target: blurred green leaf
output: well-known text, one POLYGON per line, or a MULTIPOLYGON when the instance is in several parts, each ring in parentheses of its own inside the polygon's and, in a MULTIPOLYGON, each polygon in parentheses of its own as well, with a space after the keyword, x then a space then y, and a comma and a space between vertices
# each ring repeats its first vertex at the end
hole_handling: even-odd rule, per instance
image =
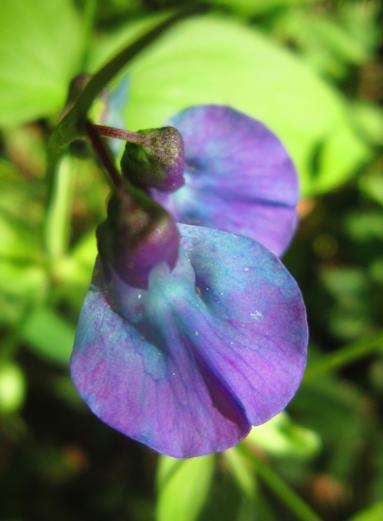
MULTIPOLYGON (((296 162, 301 178, 303 191, 306 195, 328 190, 347 179, 359 164, 368 157, 368 149, 359 140, 351 127, 345 106, 341 97, 306 65, 291 53, 257 31, 225 18, 214 16, 206 16, 181 23, 158 41, 130 66, 130 86, 126 114, 127 125, 132 129, 162 125, 172 114, 190 105, 212 103, 228 104, 261 120, 273 129, 285 144, 296 162)), ((120 47, 122 33, 127 40, 137 28, 133 26, 116 35, 110 41, 98 44, 101 48, 107 45, 109 54, 120 47)))
POLYGON ((0 8, 0 125, 9 126, 39 117, 53 115, 60 109, 65 99, 69 80, 76 71, 80 41, 79 23, 71 2, 67 0, 2 0, 0 8))
POLYGON ((303 427, 294 423, 284 411, 264 424, 253 428, 246 439, 246 442, 249 442, 263 449, 270 454, 278 456, 292 457, 306 459, 315 456, 318 452, 321 446, 321 442, 318 434, 314 431, 303 427))
POLYGON ((379 46, 381 39, 381 22, 379 18, 379 12, 381 8, 381 4, 380 0, 370 0, 366 2, 339 2, 338 6, 339 8, 340 22, 359 45, 361 45, 367 50, 371 51, 375 49, 379 46))
POLYGON ((350 521, 382 521, 383 517, 383 501, 379 502, 365 510, 359 513, 355 516, 350 519, 350 521))
POLYGON ((157 521, 193 521, 197 519, 200 512, 208 495, 211 482, 213 476, 215 460, 213 455, 182 460, 178 460, 173 458, 162 456, 159 463, 158 478, 159 495, 157 505, 157 521))
POLYGON ((17 411, 22 406, 25 396, 26 386, 24 374, 18 365, 13 362, 6 361, 8 362, 0 362, 0 413, 11 413, 17 411))
POLYGON ((14 324, 18 322, 25 310, 33 306, 42 304, 46 296, 48 286, 48 282, 46 274, 42 268, 32 264, 18 264, 15 262, 0 259, 0 306, 1 310, 0 319, 0 324, 14 324))
POLYGON ((301 387, 291 404, 291 408, 297 416, 304 418, 306 425, 319 434, 327 454, 326 465, 327 472, 341 480, 350 480, 354 472, 359 457, 364 457, 364 453, 367 433, 371 426, 371 421, 365 408, 361 391, 354 383, 348 383, 328 374, 320 374, 318 378, 314 378, 301 387))
POLYGON ((365 102, 360 102, 353 105, 351 113, 355 121, 355 122, 363 133, 365 138, 375 145, 379 145, 383 144, 383 110, 378 106, 374 104, 365 102))
POLYGON ((21 337, 35 353, 44 359, 57 364, 67 366, 69 362, 70 355, 74 341, 75 328, 56 312, 52 309, 48 308, 41 308, 33 311, 26 320, 20 332, 21 337))
POLYGON ((249 498, 253 498, 256 488, 254 472, 252 468, 244 454, 235 447, 234 448, 227 450, 223 453, 231 473, 239 487, 243 495, 249 498))
POLYGON ((363 40, 357 39, 340 22, 334 15, 320 15, 316 12, 305 9, 288 10, 278 21, 278 31, 284 38, 288 38, 296 43, 306 59, 321 71, 337 77, 343 75, 346 70, 344 64, 360 64, 367 60, 371 49, 363 40))
POLYGON ((380 245, 383 240, 383 215, 381 211, 371 211, 363 213, 357 212, 351 212, 346 216, 344 226, 346 231, 350 236, 354 242, 359 243, 368 242, 374 240, 379 241, 380 245))
MULTIPOLYGON (((347 340, 362 337, 368 333, 372 328, 371 318, 375 303, 371 296, 371 285, 366 271, 362 269, 352 268, 346 267, 342 268, 332 267, 321 272, 320 277, 322 287, 327 290, 330 298, 321 318, 331 332, 340 338, 347 340)), ((360 233, 360 229, 356 230, 360 233)))
POLYGON ((250 0, 214 0, 215 4, 227 7, 239 12, 240 13, 246 15, 253 15, 267 12, 278 8, 285 7, 289 7, 297 5, 303 5, 312 3, 316 0, 256 0, 258 1, 250 0))
POLYGON ((378 167, 372 167, 369 171, 364 174, 359 180, 361 189, 367 196, 381 205, 383 205, 383 171, 378 167))

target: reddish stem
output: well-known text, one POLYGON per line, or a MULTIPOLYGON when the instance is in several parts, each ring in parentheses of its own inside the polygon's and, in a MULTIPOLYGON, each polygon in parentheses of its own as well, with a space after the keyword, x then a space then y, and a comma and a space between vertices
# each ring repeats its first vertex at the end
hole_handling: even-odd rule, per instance
POLYGON ((95 125, 100 135, 107 137, 118 139, 134 143, 143 143, 146 138, 138 133, 132 132, 117 128, 101 125, 95 125))
POLYGON ((108 182, 110 182, 113 187, 118 188, 122 185, 122 179, 115 165, 109 150, 101 136, 98 129, 98 126, 93 124, 89 121, 86 121, 84 125, 85 131, 91 143, 94 150, 102 164, 104 168, 108 174, 108 182))

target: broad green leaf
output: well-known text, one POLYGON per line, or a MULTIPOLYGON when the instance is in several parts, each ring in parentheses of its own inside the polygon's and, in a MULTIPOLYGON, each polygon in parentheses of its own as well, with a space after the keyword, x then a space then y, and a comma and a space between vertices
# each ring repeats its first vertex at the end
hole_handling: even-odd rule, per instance
POLYGON ((33 311, 23 325, 21 332, 21 337, 35 353, 44 359, 60 365, 67 365, 69 362, 70 355, 74 340, 74 327, 69 323, 55 311, 49 308, 41 308, 33 311))
POLYGON ((355 516, 350 519, 350 521, 382 521, 383 517, 383 501, 381 501, 372 506, 365 510, 359 513, 355 516))
POLYGON ((0 126, 10 126, 39 117, 54 115, 61 107, 65 99, 69 80, 77 72, 80 42, 79 24, 71 0, 2 0, 0 8, 0 126))
MULTIPOLYGON (((195 18, 179 24, 131 64, 128 102, 126 106, 126 121, 129 129, 148 128, 161 125, 173 114, 190 105, 212 103, 228 104, 263 121, 276 132, 293 156, 300 174, 303 193, 306 195, 328 190, 346 180, 367 156, 368 151, 355 134, 350 123, 343 99, 308 66, 294 55, 256 30, 228 19, 216 16, 207 16, 195 18)), ((136 27, 124 29, 125 38, 129 40, 136 27)), ((121 47, 121 34, 115 37, 114 51, 121 47)), ((108 42, 108 52, 112 53, 113 45, 108 42)))
POLYGON ((260 426, 254 427, 246 439, 246 441, 250 442, 263 449, 271 454, 281 456, 303 458, 308 458, 317 454, 320 448, 321 444, 319 436, 312 430, 303 427, 294 423, 284 411, 266 423, 260 426))
POLYGON ((173 458, 162 456, 159 463, 158 476, 158 481, 159 495, 157 505, 157 521, 192 521, 196 520, 204 504, 208 494, 214 470, 214 456, 206 456, 182 460, 178 460, 173 458))

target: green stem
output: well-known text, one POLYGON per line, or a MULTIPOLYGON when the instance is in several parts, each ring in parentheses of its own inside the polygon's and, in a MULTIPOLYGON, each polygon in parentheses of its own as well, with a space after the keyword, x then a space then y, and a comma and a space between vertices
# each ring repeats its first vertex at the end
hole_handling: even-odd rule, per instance
POLYGON ((72 183, 72 166, 70 157, 65 157, 55 166, 52 180, 53 182, 49 197, 45 223, 45 244, 49 259, 55 261, 64 255, 67 247, 69 232, 69 228, 71 205, 72 183))
POLYGON ((353 362, 358 359, 368 355, 377 350, 383 350, 383 333, 382 331, 376 334, 345 346, 339 349, 334 352, 324 356, 310 364, 307 370, 303 381, 304 383, 312 380, 325 373, 333 371, 353 362))
POLYGON ((194 5, 176 13, 172 16, 161 22, 145 33, 134 42, 130 44, 126 47, 107 63, 92 77, 83 90, 72 107, 61 121, 51 136, 49 144, 50 152, 51 157, 57 157, 70 142, 81 134, 79 123, 85 119, 88 111, 95 99, 111 79, 151 43, 179 21, 198 10, 201 10, 201 6, 194 5))
POLYGON ((246 448, 244 448, 249 456, 248 459, 253 465, 260 478, 289 509, 292 513, 293 512, 300 521, 321 521, 321 519, 296 493, 265 463, 258 458, 246 448))

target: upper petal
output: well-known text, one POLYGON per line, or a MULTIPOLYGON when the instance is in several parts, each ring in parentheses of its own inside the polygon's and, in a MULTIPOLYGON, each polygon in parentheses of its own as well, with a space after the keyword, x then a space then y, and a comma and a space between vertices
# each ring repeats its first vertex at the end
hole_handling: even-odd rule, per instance
POLYGON ((249 239, 206 228, 180 225, 181 243, 179 260, 172 271, 164 264, 152 270, 147 291, 132 288, 116 277, 106 280, 100 266, 96 269, 94 280, 82 310, 71 364, 72 376, 81 395, 96 415, 113 427, 163 453, 179 457, 188 457, 223 450, 235 444, 248 432, 250 425, 264 422, 285 407, 299 385, 306 361, 307 328, 304 305, 296 283, 277 259, 260 245, 249 239))
POLYGON ((248 236, 258 241, 277 255, 283 253, 291 239, 296 225, 296 206, 299 192, 297 175, 293 164, 285 148, 274 134, 260 122, 238 111, 226 106, 212 105, 202 105, 189 108, 175 115, 169 122, 181 132, 185 146, 185 185, 173 194, 165 194, 153 191, 155 198, 168 208, 179 222, 202 225, 248 236))

